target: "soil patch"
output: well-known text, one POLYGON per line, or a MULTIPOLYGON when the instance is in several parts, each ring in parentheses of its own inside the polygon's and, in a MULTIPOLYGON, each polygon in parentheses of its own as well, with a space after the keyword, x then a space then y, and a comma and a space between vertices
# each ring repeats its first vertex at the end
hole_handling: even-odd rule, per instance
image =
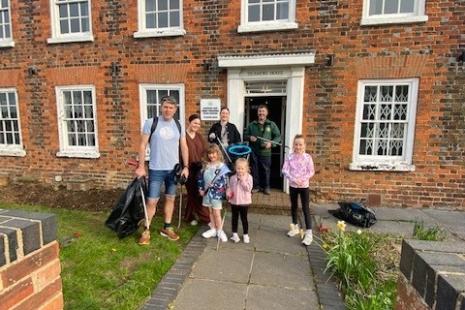
POLYGON ((36 183, 13 183, 4 187, 0 187, 0 201, 6 203, 28 204, 37 205, 42 205, 55 208, 60 208, 86 210, 97 211, 106 211, 110 210, 114 207, 124 190, 120 189, 113 189, 109 190, 101 189, 93 189, 86 191, 72 191, 62 187, 54 188, 54 187, 36 183))

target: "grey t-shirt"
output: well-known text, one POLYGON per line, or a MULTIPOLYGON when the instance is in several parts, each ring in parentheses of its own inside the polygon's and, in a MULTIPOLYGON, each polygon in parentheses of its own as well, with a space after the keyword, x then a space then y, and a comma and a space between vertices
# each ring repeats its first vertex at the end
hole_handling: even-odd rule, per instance
MULTIPOLYGON (((166 122, 161 115, 158 119, 158 124, 151 138, 150 145, 150 152, 149 169, 154 170, 172 170, 177 163, 179 163, 179 144, 180 134, 174 118, 166 122)), ((153 119, 149 119, 144 122, 143 131, 144 134, 150 135, 153 119)), ((185 136, 183 128, 181 130, 182 137, 185 136)))

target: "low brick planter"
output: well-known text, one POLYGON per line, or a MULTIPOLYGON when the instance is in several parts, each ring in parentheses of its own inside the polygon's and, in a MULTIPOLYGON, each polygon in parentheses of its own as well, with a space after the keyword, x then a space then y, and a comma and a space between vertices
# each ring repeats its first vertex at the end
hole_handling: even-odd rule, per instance
POLYGON ((456 310, 465 310, 465 242, 444 242, 409 240, 403 240, 400 267, 401 273, 399 277, 397 302, 396 309, 402 310, 413 309, 456 310))
POLYGON ((56 219, 55 215, 18 211, 0 210, 0 310, 13 309, 47 309, 54 310, 63 308, 62 284, 60 275, 61 269, 59 258, 59 247, 56 238, 56 219))

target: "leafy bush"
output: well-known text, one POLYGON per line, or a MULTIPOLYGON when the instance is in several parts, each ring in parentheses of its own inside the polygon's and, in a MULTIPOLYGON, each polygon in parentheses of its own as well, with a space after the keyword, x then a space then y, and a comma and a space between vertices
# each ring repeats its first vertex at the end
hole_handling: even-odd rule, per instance
POLYGON ((437 225, 436 225, 432 227, 425 227, 424 223, 425 222, 421 221, 420 222, 416 221, 414 227, 414 232, 413 234, 414 238, 421 240, 437 241, 441 241, 445 238, 445 234, 443 230, 437 225))

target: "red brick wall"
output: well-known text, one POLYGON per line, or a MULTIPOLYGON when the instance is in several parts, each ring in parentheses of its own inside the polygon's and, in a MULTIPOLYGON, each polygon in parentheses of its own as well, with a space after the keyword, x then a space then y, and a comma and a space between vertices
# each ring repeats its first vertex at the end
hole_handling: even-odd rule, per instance
POLYGON ((23 138, 27 154, 25 158, 0 157, 0 173, 34 176, 50 183, 55 175, 63 175, 64 180, 79 178, 95 180, 96 186, 122 186, 130 176, 123 164, 123 159, 136 152, 139 135, 139 83, 185 83, 186 115, 198 111, 200 97, 218 97, 226 103, 226 71, 216 66, 216 56, 273 53, 289 53, 316 50, 316 63, 306 69, 304 101, 304 130, 308 143, 308 151, 314 154, 317 172, 312 185, 316 192, 315 199, 325 201, 366 197, 369 193, 379 195, 383 204, 401 206, 443 206, 465 208, 465 183, 464 150, 465 122, 463 118, 464 86, 464 65, 456 62, 458 51, 465 48, 463 17, 465 13, 465 3, 454 1, 426 1, 426 10, 429 20, 424 23, 360 26, 363 0, 325 1, 296 0, 298 29, 287 31, 237 34, 237 28, 240 23, 240 1, 210 0, 200 1, 184 0, 184 26, 188 34, 178 37, 134 39, 133 34, 137 29, 137 1, 92 1, 92 22, 94 42, 47 45, 46 40, 51 35, 48 0, 12 1, 15 48, 0 49, 0 86, 16 86, 19 95, 23 138), (358 172, 347 170, 352 157, 357 85, 359 79, 399 77, 420 78, 413 157, 415 172, 358 172), (57 158, 58 142, 54 88, 57 84, 77 82, 96 85, 100 159, 57 158), (33 65, 39 69, 37 75, 28 75, 27 68, 33 65), (326 65, 326 55, 334 55, 334 65, 326 65), (111 63, 118 65, 119 73, 111 75, 111 63))
POLYGON ((63 309, 63 305, 62 284, 60 275, 61 271, 61 267, 58 254, 59 250, 58 243, 55 241, 25 256, 10 264, 5 265, 0 268, 0 306, 0 310, 15 309, 22 309, 26 310, 33 309, 48 309, 52 310, 63 309))

